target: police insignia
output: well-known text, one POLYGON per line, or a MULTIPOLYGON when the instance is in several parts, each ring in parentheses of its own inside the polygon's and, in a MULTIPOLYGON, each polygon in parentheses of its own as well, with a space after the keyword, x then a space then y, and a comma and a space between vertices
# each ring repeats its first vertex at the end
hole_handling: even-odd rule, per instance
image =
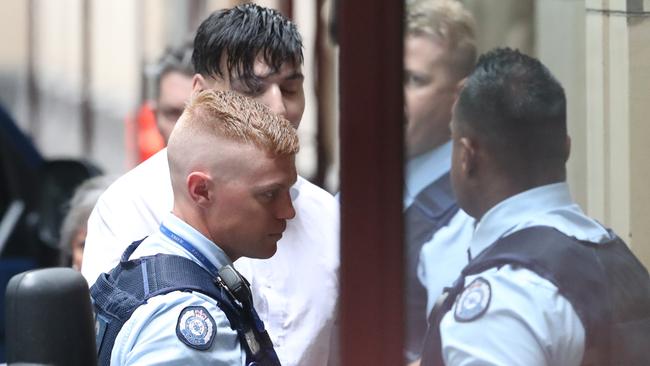
POLYGON ((179 339, 189 347, 199 350, 205 350, 209 349, 216 335, 216 323, 209 313, 204 307, 198 306, 191 306, 183 309, 179 317, 176 329, 176 333, 179 339))
POLYGON ((455 306, 454 317, 457 322, 470 322, 482 316, 487 310, 489 306, 491 298, 491 287, 488 281, 482 278, 477 278, 465 288, 455 306))

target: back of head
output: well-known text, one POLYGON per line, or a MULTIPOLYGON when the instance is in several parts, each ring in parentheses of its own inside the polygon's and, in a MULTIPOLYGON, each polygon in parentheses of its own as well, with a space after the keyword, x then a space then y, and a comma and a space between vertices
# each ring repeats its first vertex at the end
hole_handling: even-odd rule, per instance
POLYGON ((475 32, 476 25, 473 16, 458 0, 407 0, 406 28, 404 33, 408 36, 428 36, 444 44, 448 49, 448 62, 451 70, 455 72, 458 80, 462 79, 470 73, 474 66, 477 55, 475 32))
POLYGON ((467 80, 457 102, 455 116, 455 120, 460 131, 474 136, 486 146, 495 158, 497 165, 508 171, 531 175, 564 172, 564 165, 568 156, 566 122, 566 101, 563 88, 546 67, 538 60, 510 48, 493 50, 481 56, 475 69, 467 80))
POLYGON ((251 145, 272 156, 294 155, 298 152, 299 144, 296 131, 287 120, 274 114, 264 105, 233 91, 224 91, 204 90, 193 96, 170 136, 167 152, 173 188, 184 187, 186 174, 195 169, 213 170, 215 164, 218 164, 220 157, 219 151, 226 143, 235 143, 251 145))
POLYGON ((267 8, 251 3, 247 3, 230 9, 219 10, 213 13, 199 26, 194 42, 194 52, 192 56, 195 71, 203 76, 218 77, 223 78, 226 72, 228 76, 237 75, 243 78, 244 82, 254 84, 255 80, 254 66, 257 57, 262 56, 266 64, 276 71, 285 63, 289 63, 295 66, 301 65, 303 61, 302 46, 302 40, 294 23, 275 10, 267 8))

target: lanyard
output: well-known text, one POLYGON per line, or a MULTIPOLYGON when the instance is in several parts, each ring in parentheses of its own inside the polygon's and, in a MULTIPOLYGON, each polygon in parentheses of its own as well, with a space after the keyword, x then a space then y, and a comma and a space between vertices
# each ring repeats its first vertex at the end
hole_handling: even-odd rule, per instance
POLYGON ((181 246, 192 254, 196 259, 200 261, 203 266, 208 269, 210 273, 214 276, 218 276, 218 270, 214 264, 210 261, 198 250, 189 242, 180 236, 173 232, 162 223, 160 226, 160 231, 166 236, 173 241, 181 246))

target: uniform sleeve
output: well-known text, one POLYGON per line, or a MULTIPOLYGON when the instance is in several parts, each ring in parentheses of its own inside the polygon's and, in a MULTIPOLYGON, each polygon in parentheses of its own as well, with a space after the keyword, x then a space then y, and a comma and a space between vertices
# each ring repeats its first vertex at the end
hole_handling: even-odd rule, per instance
POLYGON ((525 269, 514 269, 510 266, 505 266, 499 270, 495 269, 485 272, 478 276, 468 277, 466 283, 469 287, 478 277, 488 284, 490 295, 488 301, 482 301, 486 284, 481 295, 477 293, 465 297, 461 294, 453 308, 444 317, 441 323, 442 353, 446 366, 475 365, 523 365, 534 366, 557 365, 580 365, 584 349, 585 332, 581 322, 570 303, 558 293, 557 288, 548 281, 525 269))
POLYGON ((153 298, 146 304, 138 308, 124 326, 117 336, 111 357, 111 365, 244 365, 245 355, 241 349, 236 332, 231 329, 224 313, 208 298, 201 294, 173 292, 169 294, 153 298), (189 320, 186 309, 193 311, 197 309, 204 315, 209 313, 210 319, 204 317, 194 322, 189 320), (194 340, 181 334, 191 331, 197 336, 194 340), (194 327, 193 331, 187 327, 194 327))
POLYGON ((468 262, 467 250, 473 233, 474 220, 462 210, 459 210, 450 221, 448 225, 441 228, 432 236, 431 240, 425 243, 422 247, 419 258, 417 272, 418 278, 427 291, 427 305, 425 317, 428 318, 433 306, 445 287, 452 285, 468 262))
POLYGON ((163 150, 115 181, 100 197, 88 220, 87 233, 81 272, 91 286, 99 275, 112 269, 119 261, 121 255, 128 245, 149 235, 156 231, 164 215, 171 210, 173 198, 166 159, 166 154, 163 150))

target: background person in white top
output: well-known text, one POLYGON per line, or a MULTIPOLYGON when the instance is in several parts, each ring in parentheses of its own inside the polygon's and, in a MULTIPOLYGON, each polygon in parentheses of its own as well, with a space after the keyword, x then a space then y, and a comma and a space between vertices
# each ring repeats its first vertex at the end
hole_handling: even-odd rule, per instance
MULTIPOLYGON (((250 260, 242 258, 234 264, 251 282, 255 306, 261 318, 265 323, 283 365, 323 365, 327 363, 338 290, 339 249, 338 244, 339 229, 338 204, 330 194, 298 176, 298 182, 291 188, 296 217, 288 222, 286 230, 278 245, 278 252, 269 260, 250 260)), ((234 90, 265 104, 275 113, 284 117, 297 129, 304 110, 301 39, 294 24, 276 11, 253 4, 245 4, 234 8, 215 12, 201 24, 195 37, 193 59, 196 74, 193 79, 194 92, 204 89, 234 90)), ((172 193, 165 149, 117 180, 100 198, 90 218, 82 272, 91 285, 100 273, 108 270, 116 264, 122 251, 131 243, 155 232, 163 217, 172 209, 172 193)))

